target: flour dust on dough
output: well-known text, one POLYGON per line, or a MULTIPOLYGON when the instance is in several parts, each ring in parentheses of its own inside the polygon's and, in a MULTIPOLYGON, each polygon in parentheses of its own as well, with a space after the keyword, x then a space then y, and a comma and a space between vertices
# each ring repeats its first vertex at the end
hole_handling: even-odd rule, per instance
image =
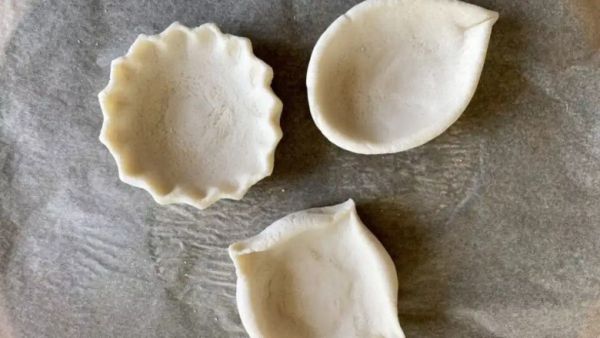
POLYGON ((312 116, 320 131, 334 144, 349 151, 365 154, 395 153, 424 144, 445 131, 464 111, 475 91, 484 62, 492 26, 498 18, 498 13, 462 2, 451 0, 368 0, 357 5, 333 22, 319 39, 312 53, 307 75, 308 97, 312 116))
POLYGON ((231 245, 228 251, 236 267, 237 279, 237 300, 240 317, 250 337, 288 337, 367 338, 371 337, 404 338, 397 316, 397 276, 393 262, 381 244, 359 219, 353 200, 335 206, 305 210, 291 214, 275 222, 257 236, 231 245))
POLYGON ((175 22, 157 36, 139 36, 126 55, 112 62, 109 85, 98 95, 104 117, 100 139, 108 148, 117 162, 120 177, 124 182, 148 190, 158 203, 185 203, 203 209, 222 198, 240 199, 253 184, 272 173, 275 149, 282 135, 279 123, 282 104, 270 87, 273 70, 253 54, 249 39, 224 34, 213 24, 204 24, 192 30, 175 22))

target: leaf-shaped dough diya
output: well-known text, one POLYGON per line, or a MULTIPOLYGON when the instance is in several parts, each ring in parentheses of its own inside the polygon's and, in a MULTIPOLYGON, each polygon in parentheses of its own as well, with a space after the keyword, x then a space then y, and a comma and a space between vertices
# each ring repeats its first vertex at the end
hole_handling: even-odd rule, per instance
POLYGON ((387 337, 405 337, 397 319, 397 276, 392 260, 375 236, 363 225, 356 212, 354 202, 350 200, 335 206, 306 210, 289 215, 279 220, 254 237, 231 245, 228 251, 236 267, 237 279, 237 300, 240 317, 250 337, 313 337, 344 338, 387 337))
POLYGON ((314 48, 308 68, 307 83, 310 110, 316 125, 329 140, 341 148, 357 153, 370 154, 393 153, 419 146, 438 136, 457 120, 467 106, 476 88, 483 65, 492 26, 498 18, 498 13, 455 0, 368 0, 357 5, 333 22, 322 35, 314 48))

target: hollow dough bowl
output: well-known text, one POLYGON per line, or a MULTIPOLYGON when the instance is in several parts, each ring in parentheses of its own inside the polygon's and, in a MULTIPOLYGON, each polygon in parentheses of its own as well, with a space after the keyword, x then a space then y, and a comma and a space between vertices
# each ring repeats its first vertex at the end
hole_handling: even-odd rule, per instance
POLYGON ((139 36, 126 55, 112 62, 109 85, 98 95, 104 117, 100 139, 108 148, 117 162, 120 179, 129 184, 147 190, 159 204, 184 203, 203 209, 222 198, 241 199, 251 185, 273 172, 274 151, 282 135, 279 123, 282 105, 270 88, 273 70, 253 54, 249 39, 224 34, 213 24, 204 24, 192 30, 175 22, 158 36, 139 36))
POLYGON ((391 258, 382 245, 360 220, 353 201, 349 200, 344 203, 329 207, 309 209, 291 214, 275 222, 255 237, 233 244, 229 248, 229 253, 235 265, 237 277, 237 304, 241 319, 250 337, 255 338, 264 337, 307 338, 311 337, 348 338, 378 337, 393 338, 405 338, 398 321, 397 308, 398 283, 395 267, 391 258))
POLYGON ((498 13, 465 3, 451 0, 368 0, 357 5, 333 22, 321 36, 313 50, 308 69, 307 78, 308 97, 312 116, 319 129, 332 142, 342 148, 356 153, 369 154, 394 153, 422 145, 440 134, 456 121, 465 109, 475 91, 483 65, 492 26, 498 18, 498 13))

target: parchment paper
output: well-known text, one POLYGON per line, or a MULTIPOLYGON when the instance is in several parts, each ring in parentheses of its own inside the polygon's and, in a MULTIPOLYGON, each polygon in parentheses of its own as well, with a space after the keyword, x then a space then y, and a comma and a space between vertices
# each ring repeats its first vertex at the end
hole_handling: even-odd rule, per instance
POLYGON ((355 199, 364 222, 380 239, 394 259, 399 274, 399 319, 408 337, 600 337, 600 2, 596 0, 472 0, 476 4, 500 12, 500 18, 493 30, 488 56, 476 95, 461 119, 439 138, 414 150, 387 156, 360 156, 339 149, 322 136, 310 118, 305 89, 305 73, 313 44, 332 21, 359 1, 354 0, 308 1, 293 0, 119 1, 115 0, 37 1, 0 0, 0 66, 0 335, 4 337, 245 337, 235 306, 235 274, 226 250, 229 243, 251 236, 289 212, 355 199), (284 137, 277 150, 274 175, 253 187, 242 201, 222 201, 203 212, 187 206, 158 206, 145 191, 120 183, 113 158, 98 140, 102 117, 96 95, 108 82, 110 60, 124 54, 139 33, 156 34, 175 21, 191 26, 214 21, 226 32, 251 38, 257 55, 275 69, 274 89, 284 103, 282 122, 284 137))

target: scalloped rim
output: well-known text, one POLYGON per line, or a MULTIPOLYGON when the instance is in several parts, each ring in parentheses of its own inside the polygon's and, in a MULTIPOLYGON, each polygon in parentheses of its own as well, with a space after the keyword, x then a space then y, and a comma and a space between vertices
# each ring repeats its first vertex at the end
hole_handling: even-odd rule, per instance
MULTIPOLYGON (((393 142, 381 143, 360 141, 352 138, 343 133, 324 119, 321 105, 314 92, 320 70, 320 61, 326 46, 342 27, 343 22, 352 20, 354 16, 358 15, 374 6, 407 2, 404 0, 366 0, 356 5, 335 20, 319 38, 312 52, 308 67, 306 82, 310 112, 313 119, 318 128, 329 141, 343 149, 355 153, 368 155, 394 153, 408 150, 426 143, 437 137, 450 127, 463 113, 475 92, 483 67, 491 32, 491 28, 484 40, 485 46, 481 62, 476 65, 475 82, 471 91, 471 95, 467 97, 463 105, 453 114, 435 124, 421 130, 408 136, 397 139, 393 142)), ((490 16, 486 19, 476 25, 487 23, 491 26, 498 20, 498 13, 472 4, 454 0, 423 0, 421 1, 447 2, 484 11, 490 16)))
POLYGON ((191 205, 200 209, 204 209, 221 199, 240 200, 246 193, 250 187, 262 179, 271 175, 274 165, 274 155, 277 146, 282 137, 282 131, 280 127, 280 118, 283 106, 281 101, 273 91, 271 85, 273 74, 272 68, 253 54, 251 42, 248 38, 225 34, 213 23, 207 23, 192 29, 175 22, 158 35, 150 36, 140 34, 131 46, 125 56, 117 58, 111 62, 111 69, 109 83, 98 95, 99 100, 103 115, 103 122, 99 138, 100 142, 107 147, 117 163, 119 179, 125 183, 148 191, 156 202, 162 205, 180 203, 191 205), (240 183, 234 191, 227 191, 217 186, 206 187, 204 197, 198 198, 187 191, 186 186, 175 183, 173 189, 167 193, 161 193, 157 185, 145 172, 135 173, 128 169, 126 162, 127 158, 118 148, 122 147, 115 144, 107 136, 111 128, 111 115, 118 113, 109 107, 108 97, 115 88, 118 81, 114 76, 116 67, 122 63, 138 63, 132 55, 140 43, 149 42, 160 48, 165 48, 163 38, 173 31, 181 31, 192 36, 207 29, 212 31, 218 39, 227 43, 233 42, 239 44, 241 50, 262 68, 262 81, 256 81, 256 87, 261 89, 272 99, 271 106, 268 112, 268 124, 273 132, 273 142, 270 150, 266 153, 262 172, 247 176, 237 181, 240 183))

